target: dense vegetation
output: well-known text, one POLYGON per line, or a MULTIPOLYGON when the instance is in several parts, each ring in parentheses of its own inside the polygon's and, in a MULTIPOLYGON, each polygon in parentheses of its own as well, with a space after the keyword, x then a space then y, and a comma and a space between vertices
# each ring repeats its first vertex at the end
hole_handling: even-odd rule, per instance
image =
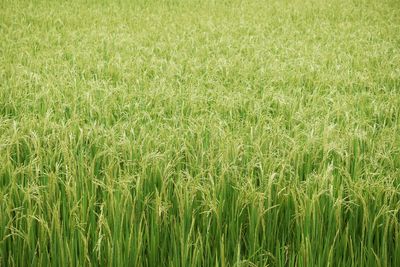
POLYGON ((168 1, 16 1, 0 0, 0 266, 400 266, 400 1, 344 0, 168 1))

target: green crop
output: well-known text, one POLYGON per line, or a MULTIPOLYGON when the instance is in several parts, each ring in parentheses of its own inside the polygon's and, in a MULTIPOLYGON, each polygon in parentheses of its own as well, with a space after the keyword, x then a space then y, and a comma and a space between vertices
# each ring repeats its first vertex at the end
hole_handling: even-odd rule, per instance
POLYGON ((25 1, 0 0, 0 266, 351 266, 400 266, 400 2, 396 0, 257 0, 253 1, 217 0, 25 1))

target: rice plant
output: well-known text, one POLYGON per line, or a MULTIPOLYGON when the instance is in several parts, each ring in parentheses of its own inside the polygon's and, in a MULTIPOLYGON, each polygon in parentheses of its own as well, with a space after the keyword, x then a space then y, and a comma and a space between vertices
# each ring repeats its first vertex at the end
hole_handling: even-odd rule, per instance
POLYGON ((400 2, 396 0, 283 0, 219 0, 48 1, 0 0, 0 266, 333 266, 400 266, 400 2))

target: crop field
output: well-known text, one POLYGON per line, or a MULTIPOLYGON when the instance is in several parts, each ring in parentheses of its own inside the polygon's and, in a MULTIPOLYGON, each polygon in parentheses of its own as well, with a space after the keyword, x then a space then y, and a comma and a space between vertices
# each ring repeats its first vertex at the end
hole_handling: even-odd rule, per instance
POLYGON ((122 0, 84 1, 0 0, 0 266, 222 266, 383 266, 400 266, 400 1, 396 0, 219 0, 122 0))

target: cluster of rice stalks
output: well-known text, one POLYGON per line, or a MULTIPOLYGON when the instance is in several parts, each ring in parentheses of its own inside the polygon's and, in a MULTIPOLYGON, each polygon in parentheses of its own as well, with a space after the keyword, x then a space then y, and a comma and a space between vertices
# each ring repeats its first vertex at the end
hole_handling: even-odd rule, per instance
POLYGON ((242 1, 129 1, 15 2, 4 0, 0 2, 0 266, 400 266, 400 7, 397 1, 242 1))

